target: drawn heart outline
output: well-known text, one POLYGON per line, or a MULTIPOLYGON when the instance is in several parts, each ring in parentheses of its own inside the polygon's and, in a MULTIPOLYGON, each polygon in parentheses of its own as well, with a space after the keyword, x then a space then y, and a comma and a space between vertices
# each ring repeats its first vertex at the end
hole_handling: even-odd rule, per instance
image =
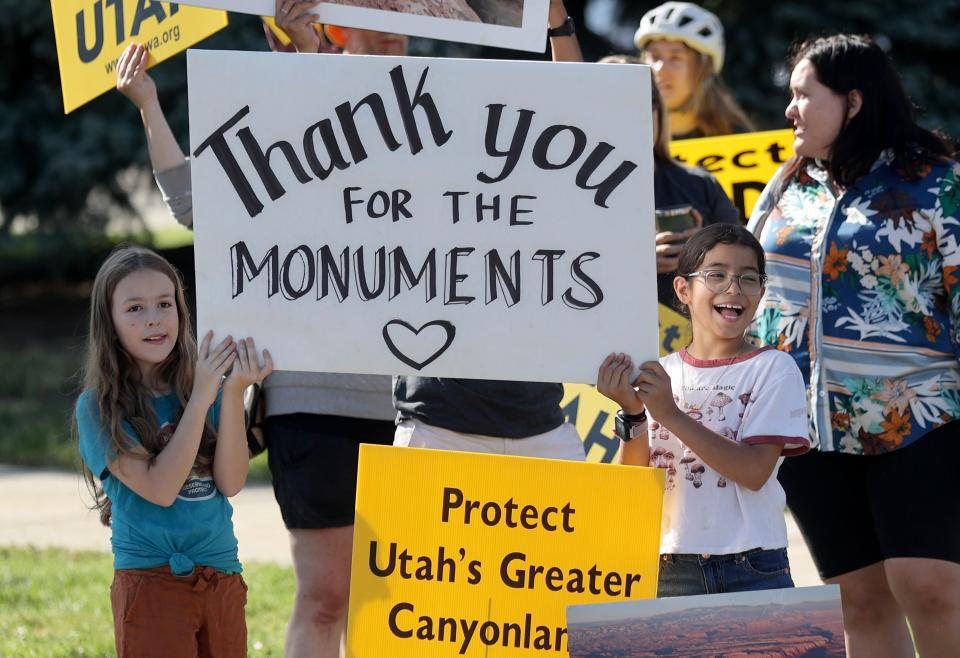
POLYGON ((387 322, 382 329, 383 338, 388 348, 394 356, 404 363, 419 371, 437 359, 446 351, 453 341, 457 330, 453 324, 445 320, 438 320, 430 321, 416 328, 401 319, 394 319, 387 322), (446 337, 444 344, 425 360, 421 362, 414 360, 399 350, 389 334, 390 325, 401 326, 410 331, 415 335, 419 335, 423 330, 431 326, 439 326, 444 330, 446 337))

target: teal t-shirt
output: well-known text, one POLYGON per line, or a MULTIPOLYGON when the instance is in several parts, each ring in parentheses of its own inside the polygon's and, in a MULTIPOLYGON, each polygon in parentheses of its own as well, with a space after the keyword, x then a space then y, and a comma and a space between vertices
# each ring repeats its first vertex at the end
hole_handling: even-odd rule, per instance
MULTIPOLYGON (((243 570, 237 556, 237 542, 232 525, 232 507, 226 497, 217 489, 212 476, 191 473, 171 507, 157 505, 144 499, 111 474, 107 465, 115 459, 106 433, 102 427, 95 398, 89 391, 84 391, 79 398, 75 410, 79 434, 79 446, 82 459, 91 472, 101 480, 105 492, 112 504, 111 539, 115 569, 141 569, 169 565, 175 575, 188 575, 195 565, 212 567, 225 572, 235 573, 243 570)), ((160 427, 172 431, 181 406, 174 394, 151 399, 160 427)), ((219 398, 209 411, 208 419, 214 427, 219 426, 219 398)), ((126 426, 129 433, 136 438, 131 427, 126 426)))

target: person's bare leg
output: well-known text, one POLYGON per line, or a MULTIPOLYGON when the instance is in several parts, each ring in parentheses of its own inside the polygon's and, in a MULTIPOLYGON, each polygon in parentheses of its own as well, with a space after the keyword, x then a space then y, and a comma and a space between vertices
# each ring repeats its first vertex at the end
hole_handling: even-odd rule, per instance
POLYGON ((825 581, 827 583, 840 584, 847 654, 849 658, 914 658, 913 645, 903 612, 888 585, 883 563, 879 562, 825 581))
POLYGON ((885 561, 884 565, 891 590, 910 622, 919 655, 925 658, 945 658, 956 655, 960 647, 960 564, 938 559, 914 558, 893 558, 885 561))
POLYGON ((341 636, 344 630, 348 605, 353 525, 326 529, 290 529, 290 539, 296 583, 295 601, 286 633, 285 658, 338 658, 340 654, 341 636))

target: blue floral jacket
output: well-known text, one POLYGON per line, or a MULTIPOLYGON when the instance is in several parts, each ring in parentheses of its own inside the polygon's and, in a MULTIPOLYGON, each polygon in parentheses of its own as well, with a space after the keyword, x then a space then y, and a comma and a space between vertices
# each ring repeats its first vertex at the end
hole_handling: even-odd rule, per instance
POLYGON ((749 224, 767 252, 769 281, 751 332, 761 341, 793 355, 807 382, 812 441, 824 451, 879 455, 911 444, 939 425, 960 418, 960 246, 960 163, 944 158, 931 158, 920 166, 919 177, 908 175, 889 152, 884 152, 868 174, 837 197, 824 170, 812 163, 797 173, 782 192, 779 171, 758 200, 749 224))

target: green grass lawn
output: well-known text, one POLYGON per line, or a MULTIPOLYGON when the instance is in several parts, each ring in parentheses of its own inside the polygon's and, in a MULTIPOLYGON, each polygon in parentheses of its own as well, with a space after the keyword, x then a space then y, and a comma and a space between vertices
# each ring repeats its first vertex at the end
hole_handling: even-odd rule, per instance
MULTIPOLYGON (((12 658, 73 658, 78 656, 107 658, 115 656, 109 590, 112 577, 112 556, 100 553, 67 551, 58 549, 0 548, 0 656, 12 658)), ((246 611, 250 657, 282 657, 285 627, 294 596, 294 581, 292 569, 268 564, 253 563, 245 565, 244 577, 249 587, 248 602, 246 611)))
POLYGON ((165 227, 161 229, 157 229, 148 234, 137 234, 133 236, 123 235, 115 237, 119 241, 126 241, 149 245, 154 249, 162 250, 193 244, 193 232, 190 230, 178 224, 171 223, 170 227, 165 227))

